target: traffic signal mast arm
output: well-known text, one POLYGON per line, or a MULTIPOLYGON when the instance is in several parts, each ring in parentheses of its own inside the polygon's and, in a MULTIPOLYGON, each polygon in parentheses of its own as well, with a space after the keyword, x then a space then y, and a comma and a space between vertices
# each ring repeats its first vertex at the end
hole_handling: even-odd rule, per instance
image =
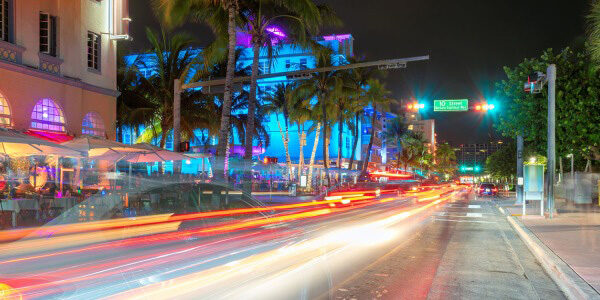
MULTIPOLYGON (((377 67, 382 69, 405 68, 408 62, 424 61, 429 59, 429 55, 422 56, 406 58, 383 60, 342 65, 338 66, 326 67, 320 68, 299 70, 286 72, 263 74, 259 75, 258 79, 286 76, 291 77, 305 77, 309 74, 321 72, 325 72, 350 69, 370 67, 377 67)), ((218 79, 214 80, 204 81, 184 84, 182 85, 182 89, 212 86, 225 84, 225 79, 218 79)), ((235 77, 233 80, 234 83, 241 82, 249 82, 251 77, 249 76, 245 76, 241 77, 235 77)))

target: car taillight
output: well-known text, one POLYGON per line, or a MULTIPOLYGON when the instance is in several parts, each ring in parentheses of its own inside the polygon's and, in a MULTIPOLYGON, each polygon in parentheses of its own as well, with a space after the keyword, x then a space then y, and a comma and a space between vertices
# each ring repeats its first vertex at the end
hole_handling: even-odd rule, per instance
POLYGON ((496 188, 491 189, 495 192, 497 192, 499 190, 496 188))

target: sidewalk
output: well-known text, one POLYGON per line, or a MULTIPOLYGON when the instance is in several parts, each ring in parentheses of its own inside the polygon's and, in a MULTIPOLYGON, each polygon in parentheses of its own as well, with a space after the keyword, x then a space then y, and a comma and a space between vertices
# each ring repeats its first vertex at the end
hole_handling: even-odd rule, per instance
MULTIPOLYGON (((497 201, 498 205, 505 208, 509 214, 519 217, 524 225, 532 232, 551 250, 573 269, 574 271, 597 291, 600 291, 600 208, 595 206, 576 206, 561 199, 556 199, 557 214, 552 220, 539 216, 539 209, 536 215, 521 216, 522 207, 514 205, 515 199, 497 201)), ((534 214, 534 210, 527 209, 527 214, 534 214)))
POLYGON ((284 195, 276 195, 278 194, 270 195, 261 194, 256 196, 253 192, 252 196, 264 203, 281 204, 287 204, 305 202, 311 201, 316 197, 314 196, 296 196, 296 197, 284 195))

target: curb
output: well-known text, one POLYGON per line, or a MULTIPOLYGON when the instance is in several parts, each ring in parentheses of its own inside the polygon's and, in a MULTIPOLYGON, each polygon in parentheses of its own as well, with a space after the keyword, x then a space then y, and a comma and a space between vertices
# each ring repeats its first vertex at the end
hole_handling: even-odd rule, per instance
MULTIPOLYGON (((558 286, 568 299, 600 299, 600 294, 584 280, 567 264, 558 256, 553 252, 542 242, 538 239, 536 235, 532 232, 517 219, 511 216, 506 216, 507 220, 542 266, 546 272, 558 286)), ((498 206, 498 209, 505 215, 504 209, 498 206)))

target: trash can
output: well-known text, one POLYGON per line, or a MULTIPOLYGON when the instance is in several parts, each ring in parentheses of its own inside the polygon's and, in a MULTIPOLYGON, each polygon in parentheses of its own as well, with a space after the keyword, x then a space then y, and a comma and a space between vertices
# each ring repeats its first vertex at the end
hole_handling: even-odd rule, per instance
POLYGON ((297 195, 297 184, 290 184, 289 189, 289 196, 294 197, 297 195))

